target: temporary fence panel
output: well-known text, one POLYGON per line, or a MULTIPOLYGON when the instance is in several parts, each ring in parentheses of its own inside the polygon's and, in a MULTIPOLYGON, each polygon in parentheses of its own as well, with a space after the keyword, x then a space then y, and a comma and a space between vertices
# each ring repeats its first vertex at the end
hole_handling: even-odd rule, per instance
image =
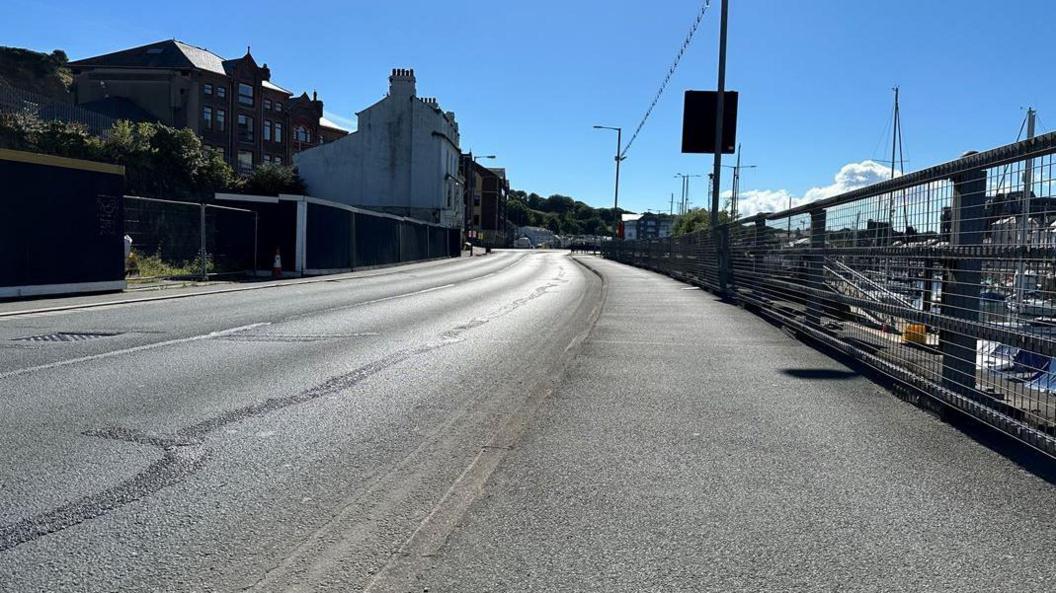
POLYGON ((119 290, 124 288, 124 253, 123 168, 99 163, 0 149, 0 179, 4 180, 4 189, 0 203, 6 211, 0 222, 0 297, 11 297, 85 291, 119 290))
POLYGON ((259 238, 259 217, 256 212, 247 209, 224 207, 209 204, 205 205, 206 222, 206 251, 210 274, 236 274, 253 272, 261 268, 261 260, 257 253, 259 238))
POLYGON ((355 214, 347 210, 329 207, 324 205, 309 203, 307 207, 306 248, 307 272, 312 273, 346 271, 353 269, 353 219, 355 214))
POLYGON ((1056 280, 1056 134, 1047 134, 785 211, 758 215, 710 230, 667 240, 611 242, 602 247, 607 257, 698 283, 816 340, 851 355, 907 387, 972 416, 1050 454, 1056 455, 1056 280))
POLYGON ((428 258, 427 250, 428 248, 428 227, 422 224, 404 220, 401 224, 401 261, 416 261, 428 258))
POLYGON ((256 196, 233 194, 217 194, 217 199, 254 211, 259 219, 258 254, 262 261, 272 261, 276 248, 282 255, 283 270, 309 274, 323 274, 442 257, 454 257, 460 254, 461 229, 448 229, 434 224, 302 195, 256 196))
POLYGON ((240 207, 250 209, 258 214, 257 260, 261 270, 272 270, 277 253, 284 272, 291 272, 296 270, 297 236, 297 219, 298 203, 290 201, 277 201, 273 203, 241 202, 233 202, 240 207))
POLYGON ((447 257, 457 257, 461 255, 463 242, 463 238, 461 229, 447 229, 447 238, 448 250, 447 257))
POLYGON ((152 199, 126 195, 126 232, 132 241, 132 251, 134 255, 130 264, 130 273, 136 276, 153 276, 192 275, 200 272, 200 262, 196 262, 201 250, 201 209, 199 204, 187 202, 152 199))
POLYGON ((400 263, 401 220, 393 218, 357 213, 355 220, 355 267, 365 267, 400 263))
POLYGON ((428 241, 428 254, 429 258, 449 257, 452 255, 449 251, 449 243, 446 236, 450 229, 435 227, 427 227, 428 241))
POLYGON ((148 278, 240 274, 254 270, 259 259, 255 251, 258 239, 257 214, 251 210, 208 204, 132 196, 126 196, 126 231, 132 241, 133 257, 129 265, 131 277, 148 278))

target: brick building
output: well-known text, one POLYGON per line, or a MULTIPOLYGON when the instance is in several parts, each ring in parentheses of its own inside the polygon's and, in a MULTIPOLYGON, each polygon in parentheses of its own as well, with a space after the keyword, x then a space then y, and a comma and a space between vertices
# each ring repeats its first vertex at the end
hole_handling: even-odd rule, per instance
POLYGON ((512 229, 507 220, 507 207, 510 184, 504 168, 488 168, 476 162, 473 153, 461 155, 460 165, 465 182, 463 196, 465 211, 464 228, 468 231, 474 231, 481 244, 489 246, 507 246, 512 240, 512 229))
POLYGON ((189 128, 201 137, 204 144, 223 151, 226 160, 240 173, 246 173, 259 163, 291 164, 293 153, 340 137, 348 133, 323 117, 323 105, 314 92, 311 98, 305 93, 295 99, 291 92, 272 82, 268 64, 258 64, 249 51, 241 58, 225 59, 208 50, 174 40, 168 40, 70 62, 74 78, 74 97, 78 104, 103 108, 109 102, 131 102, 157 121, 170 126, 189 128))

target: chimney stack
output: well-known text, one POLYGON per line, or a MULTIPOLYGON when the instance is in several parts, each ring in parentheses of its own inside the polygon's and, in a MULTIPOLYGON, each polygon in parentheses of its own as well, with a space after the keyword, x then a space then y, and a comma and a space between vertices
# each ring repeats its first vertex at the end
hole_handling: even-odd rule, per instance
POLYGON ((413 69, 393 69, 389 79, 390 83, 390 96, 411 97, 416 96, 416 90, 415 85, 416 81, 413 69))

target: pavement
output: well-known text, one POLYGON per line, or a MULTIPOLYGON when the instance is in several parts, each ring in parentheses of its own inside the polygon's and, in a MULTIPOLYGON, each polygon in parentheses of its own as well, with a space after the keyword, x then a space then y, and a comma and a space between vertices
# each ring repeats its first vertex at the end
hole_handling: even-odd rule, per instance
POLYGON ((0 589, 4 591, 915 591, 1041 591, 1056 588, 1056 487, 983 442, 912 406, 751 314, 666 277, 588 256, 572 258, 565 252, 497 251, 488 256, 390 269, 387 274, 171 299, 27 313, 0 318, 0 589), (59 332, 80 334, 75 341, 57 341, 59 332))

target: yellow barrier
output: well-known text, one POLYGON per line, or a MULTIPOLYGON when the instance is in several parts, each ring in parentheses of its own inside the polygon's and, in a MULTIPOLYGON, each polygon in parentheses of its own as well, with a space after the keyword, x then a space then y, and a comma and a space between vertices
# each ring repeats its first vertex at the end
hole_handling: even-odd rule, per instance
POLYGON ((925 324, 908 324, 903 333, 903 340, 907 343, 914 343, 923 345, 927 345, 927 332, 925 324))

